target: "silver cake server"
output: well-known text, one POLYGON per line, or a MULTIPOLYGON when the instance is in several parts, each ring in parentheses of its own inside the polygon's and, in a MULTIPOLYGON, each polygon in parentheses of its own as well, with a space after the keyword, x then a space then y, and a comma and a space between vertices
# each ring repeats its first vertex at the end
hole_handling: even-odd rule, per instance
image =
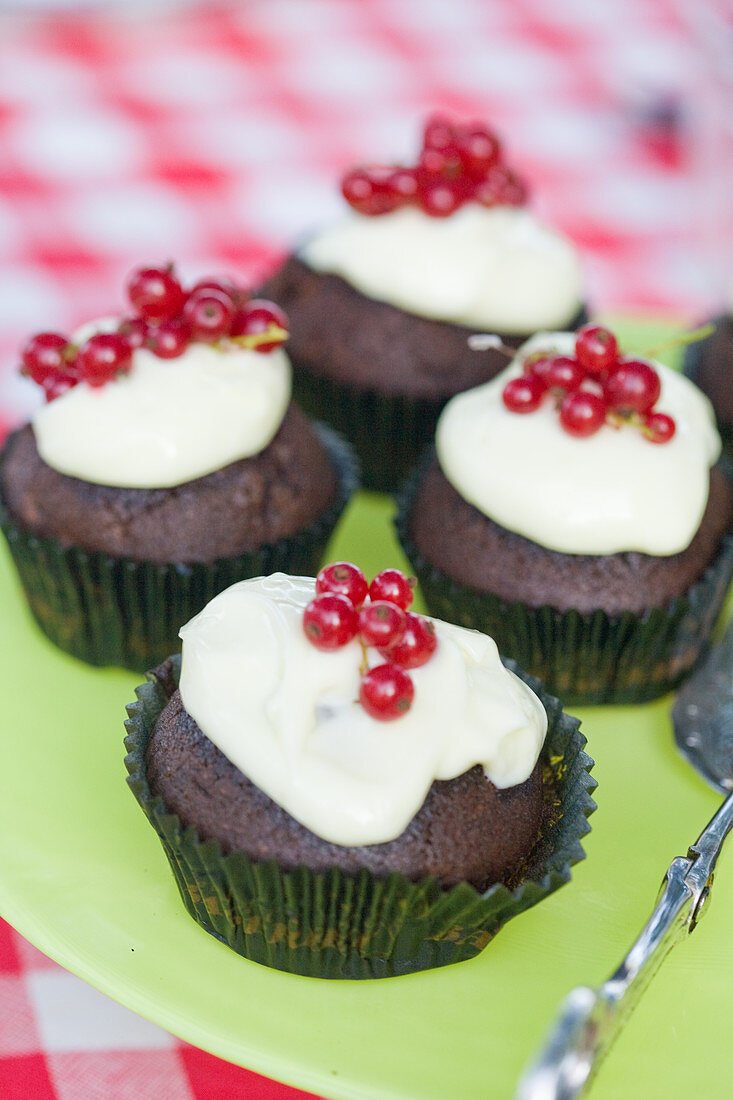
POLYGON ((722 639, 679 692, 672 712, 677 748, 707 783, 728 797, 684 857, 675 858, 666 871, 657 903, 648 923, 618 968, 598 990, 579 986, 568 995, 538 1057, 522 1072, 515 1100, 565 1100, 586 1095, 598 1066, 669 950, 696 927, 707 902, 713 882, 713 872, 724 841, 733 824, 733 622, 722 639))

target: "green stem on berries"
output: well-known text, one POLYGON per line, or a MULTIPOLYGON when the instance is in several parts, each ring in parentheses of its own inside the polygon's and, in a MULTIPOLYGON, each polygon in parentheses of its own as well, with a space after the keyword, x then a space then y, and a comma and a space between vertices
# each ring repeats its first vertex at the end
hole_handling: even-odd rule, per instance
POLYGON ((642 353, 649 358, 655 358, 660 351, 672 349, 672 348, 685 346, 696 343, 712 335, 715 330, 715 326, 710 323, 691 331, 670 338, 659 344, 655 348, 642 353))
POLYGON ((284 343, 288 338, 289 334, 287 330, 275 324, 270 324, 264 332, 247 334, 238 336, 231 336, 226 338, 226 343, 234 344, 240 347, 250 350, 254 350, 261 345, 273 342, 284 343))

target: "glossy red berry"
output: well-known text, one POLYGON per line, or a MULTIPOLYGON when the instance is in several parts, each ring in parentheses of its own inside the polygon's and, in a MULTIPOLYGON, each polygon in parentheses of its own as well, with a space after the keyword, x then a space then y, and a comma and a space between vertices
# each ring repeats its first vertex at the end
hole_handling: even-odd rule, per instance
POLYGON ((542 355, 535 354, 526 359, 523 366, 524 373, 528 375, 534 375, 543 380, 547 386, 546 377, 549 370, 556 357, 550 354, 542 355))
MULTIPOLYGON (((230 336, 259 335, 265 334, 271 326, 275 326, 287 332, 289 324, 287 316, 275 303, 262 299, 253 299, 241 310, 236 313, 231 326, 230 336)), ((268 352, 279 346, 283 341, 284 337, 274 337, 270 340, 262 343, 257 346, 256 350, 260 352, 268 352)))
POLYGON ((190 328, 192 338, 203 341, 214 342, 229 334, 235 314, 234 305, 229 296, 213 290, 199 290, 190 295, 186 301, 183 310, 183 318, 190 328))
POLYGON ((132 348, 126 339, 118 333, 97 333, 89 338, 79 350, 77 358, 77 363, 81 378, 93 387, 99 387, 111 380, 119 373, 129 370, 132 364, 132 348))
POLYGON ((404 633, 406 622, 406 612, 395 604, 384 600, 377 600, 366 604, 360 609, 358 631, 360 639, 364 645, 379 648, 389 647, 397 643, 404 633))
POLYGON ((462 164, 468 174, 477 179, 483 178, 489 169, 498 163, 500 155, 500 145, 496 136, 484 127, 480 126, 475 126, 465 129, 461 134, 459 140, 459 153, 462 164))
POLYGON ((406 714, 412 705, 414 694, 414 686, 411 678, 403 668, 388 663, 376 666, 367 672, 360 682, 359 701, 368 714, 377 720, 388 721, 396 719, 406 714))
POLYGON ((562 389, 567 391, 577 389, 585 379, 585 371, 581 364, 575 359, 567 356, 555 356, 549 362, 542 376, 545 383, 550 387, 562 389))
POLYGON ((484 179, 476 183, 473 195, 475 201, 490 207, 498 204, 507 205, 522 205, 527 200, 527 189, 525 184, 512 170, 501 164, 497 164, 488 170, 484 179))
POLYGON ((650 412, 645 415, 642 430, 647 439, 654 443, 661 444, 668 442, 673 438, 676 430, 676 425, 674 419, 667 414, 660 412, 650 412))
POLYGON ((70 354, 73 358, 73 349, 65 336, 50 332, 35 334, 28 340, 21 354, 22 362, 22 372, 38 384, 42 386, 51 381, 59 374, 65 371, 70 354))
POLYGON ((144 319, 137 317, 129 317, 123 319, 118 326, 117 332, 125 338, 130 346, 134 349, 145 345, 148 335, 148 325, 144 319))
POLYGON ((429 117, 424 125, 422 150, 432 149, 441 150, 455 143, 457 136, 456 131, 449 119, 442 115, 434 114, 429 117))
POLYGON ((368 593, 368 583, 361 569, 349 562, 339 561, 328 565, 319 572, 316 578, 316 593, 321 594, 329 592, 339 594, 347 597, 356 609, 364 603, 368 593))
POLYGON ((178 315, 183 307, 186 297, 180 283, 168 268, 144 268, 133 272, 128 282, 127 289, 129 299, 137 314, 146 320, 153 322, 159 322, 170 319, 178 315))
POLYGON ((643 413, 649 411, 658 399, 661 392, 661 381, 655 368, 649 363, 643 360, 630 359, 619 362, 610 372, 604 384, 605 395, 609 407, 617 411, 643 413))
POLYGON ((68 374, 47 378, 42 384, 46 400, 50 402, 66 393, 78 383, 79 378, 68 374))
POLYGON ((434 653, 437 645, 437 638, 432 621, 414 613, 407 611, 406 616, 405 629, 399 641, 395 644, 379 651, 391 661, 406 669, 418 667, 426 663, 434 653))
POLYGON ((189 296, 201 292, 212 291, 227 298, 236 306, 241 306, 246 302, 250 293, 244 288, 227 279, 221 278, 205 278, 197 281, 188 292, 189 296))
POLYGON ((322 650, 333 650, 346 644, 354 638, 357 632, 358 618, 356 610, 350 600, 345 596, 333 593, 325 593, 315 597, 304 610, 303 625, 306 636, 313 645, 322 650))
POLYGON ((369 586, 369 595, 372 601, 385 601, 393 603, 406 612, 413 600, 414 593, 415 579, 407 576, 400 570, 393 568, 387 568, 376 575, 369 586))
POLYGON ((387 178, 386 185, 390 191, 404 203, 412 201, 417 194, 418 188, 417 172, 413 169, 400 167, 394 169, 387 178))
POLYGON ((547 389, 547 384, 545 379, 534 373, 520 376, 509 380, 502 391, 502 399, 505 406, 511 413, 529 413, 535 411, 541 404, 547 389))
POLYGON ((157 326, 151 326, 148 331, 147 346, 157 357, 164 359, 171 359, 180 357, 185 351, 191 341, 191 329, 188 323, 181 318, 174 318, 157 326))
POLYGON ((559 416, 562 427, 570 434, 577 437, 587 437, 598 431, 604 425, 607 409, 605 401, 593 393, 578 390, 567 394, 560 406, 559 416))
POLYGON ((451 182, 439 178, 434 182, 423 183, 419 188, 417 194, 417 203, 422 210, 431 217, 448 217, 462 205, 463 199, 459 188, 453 186, 451 182))
POLYGON ((576 336, 576 356, 578 360, 587 371, 594 374, 599 374, 609 370, 618 360, 618 344, 614 334, 602 326, 587 324, 579 329, 576 336))
POLYGON ((401 203, 400 196, 391 189, 389 181, 393 168, 374 167, 367 169, 361 168, 350 171, 342 179, 342 193, 351 206, 360 213, 370 217, 392 212, 401 203))

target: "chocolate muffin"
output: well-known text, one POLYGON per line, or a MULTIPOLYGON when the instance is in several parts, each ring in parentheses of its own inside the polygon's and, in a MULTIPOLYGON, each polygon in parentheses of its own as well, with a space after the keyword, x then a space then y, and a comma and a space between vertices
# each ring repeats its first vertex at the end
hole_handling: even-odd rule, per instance
POLYGON ((277 574, 232 585, 181 630, 184 651, 152 672, 127 713, 128 782, 165 847, 186 909, 203 928, 249 959, 297 973, 326 977, 383 977, 441 965, 476 955, 506 921, 567 880, 592 808, 590 767, 577 726, 537 681, 503 665, 491 639, 436 621, 432 644, 415 665, 415 649, 392 648, 388 657, 366 640, 363 624, 334 644, 308 629, 314 605, 333 596, 333 588, 316 596, 315 580, 277 574), (396 712, 374 707, 363 687, 377 669, 392 672, 397 661, 414 686, 408 705, 396 712))
POLYGON ((559 380, 563 371, 576 375, 581 364, 571 359, 577 340, 573 334, 538 334, 496 381, 452 399, 437 425, 437 456, 427 457, 403 491, 397 523, 400 540, 417 573, 430 613, 491 633, 501 649, 573 703, 643 702, 676 687, 704 653, 733 572, 733 490, 717 459, 721 448, 708 401, 686 380, 665 367, 616 357, 612 364, 565 398, 559 380), (642 412, 606 404, 626 378, 646 379, 657 404, 642 412), (599 419, 592 432, 574 435, 565 411, 577 400, 599 419), (545 388, 539 373, 557 360, 559 375, 545 388), (516 395, 535 405, 516 416, 516 395), (654 441, 658 428, 667 442, 654 441))
POLYGON ((497 524, 460 496, 444 475, 437 460, 433 458, 416 492, 410 512, 408 534, 421 556, 458 582, 482 592, 492 592, 508 604, 519 600, 537 609, 548 604, 562 612, 573 609, 586 614, 599 610, 612 617, 628 612, 639 615, 684 595, 719 555, 722 541, 733 525, 733 495, 730 482, 719 465, 710 470, 710 490, 702 521, 690 544, 680 553, 663 557, 631 551, 604 555, 569 554, 551 550, 497 524))
POLYGON ((389 492, 398 486, 432 436, 440 410, 452 395, 484 382, 503 368, 506 359, 497 351, 481 356, 468 349, 468 337, 478 331, 498 333, 505 344, 516 347, 536 330, 553 327, 574 328, 586 320, 579 263, 570 242, 539 224, 524 206, 527 189, 502 161, 497 138, 483 127, 462 127, 434 118, 426 124, 419 164, 410 168, 357 170, 344 176, 342 191, 354 210, 339 223, 309 238, 266 283, 262 292, 279 300, 289 315, 295 396, 305 410, 326 420, 353 442, 359 456, 365 487, 389 492))
POLYGON ((206 280, 187 291, 168 268, 135 272, 127 289, 136 317, 109 317, 84 327, 71 339, 49 332, 32 337, 23 353, 23 371, 44 389, 47 399, 29 425, 10 436, 0 456, 0 520, 35 618, 46 635, 62 649, 91 664, 148 669, 176 650, 178 629, 218 591, 241 578, 284 568, 312 572, 357 480, 350 448, 325 427, 311 423, 291 401, 291 368, 282 346, 287 336, 285 315, 272 302, 248 300, 244 291, 220 280, 206 280))
POLYGON ((46 464, 40 456, 30 424, 8 438, 0 471, 0 493, 10 516, 30 533, 91 551, 153 562, 212 562, 219 558, 233 557, 294 536, 326 512, 339 494, 337 471, 315 428, 295 405, 291 404, 275 437, 264 451, 183 484, 167 488, 133 488, 96 484, 61 473, 46 464))
POLYGON ((454 779, 433 782, 421 808, 400 837, 379 845, 343 846, 325 841, 298 822, 240 772, 204 734, 186 711, 177 689, 158 719, 147 753, 147 775, 152 795, 160 796, 169 811, 178 815, 184 827, 194 826, 201 841, 218 840, 224 853, 243 851, 255 861, 274 859, 287 871, 304 864, 319 874, 333 867, 353 876, 364 868, 379 878, 397 872, 414 881, 431 875, 447 888, 465 880, 481 892, 494 882, 508 881, 525 862, 538 837, 544 811, 541 765, 538 761, 527 781, 502 791, 494 786, 478 765, 454 779))

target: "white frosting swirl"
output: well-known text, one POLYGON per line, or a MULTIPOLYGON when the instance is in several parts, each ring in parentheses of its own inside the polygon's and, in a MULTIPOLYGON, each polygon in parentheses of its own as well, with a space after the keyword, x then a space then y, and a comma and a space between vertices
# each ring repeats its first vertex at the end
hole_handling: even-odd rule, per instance
MULTIPOLYGON (((276 575, 239 582, 222 593, 182 629, 183 651, 180 687, 183 704, 209 739, 252 781, 295 818, 320 837, 345 846, 380 843, 400 835, 421 806, 434 779, 451 779, 479 763, 496 786, 507 787, 524 781, 533 770, 546 734, 546 714, 535 694, 501 664, 495 643, 485 635, 435 620, 439 647, 424 666, 411 671, 416 694, 410 712, 391 723, 374 720, 358 703, 361 650, 356 640, 333 652, 318 651, 305 637, 302 624, 303 609, 315 594, 313 579, 276 575)), ((368 650, 371 665, 384 661, 375 651, 368 650)))
MULTIPOLYGON (((179 358, 164 361, 145 349, 135 349, 130 372, 96 389, 83 382, 37 411, 32 422, 39 453, 47 464, 62 473, 95 483, 120 487, 155 488, 175 486, 210 473, 240 459, 259 453, 269 444, 279 428, 290 399, 291 375, 289 360, 281 348, 265 354, 232 346, 222 350, 194 341, 179 358)), ((73 339, 82 341, 94 331, 109 331, 108 319, 82 329, 73 339)))
POLYGON ((338 274, 364 294, 424 317, 475 327, 493 329, 507 333, 531 333, 541 328, 561 327, 569 323, 581 307, 583 282, 577 253, 568 240, 540 224, 526 209, 504 206, 489 208, 470 202, 447 218, 430 217, 415 207, 404 207, 390 214, 369 217, 354 213, 308 242, 301 251, 302 258, 315 270, 338 274))
POLYGON ((536 412, 525 414, 510 413, 503 404, 502 391, 508 379, 521 373, 524 357, 537 350, 554 349, 565 356, 574 354, 574 333, 540 333, 524 344, 508 368, 489 383, 458 395, 445 406, 436 430, 437 455, 446 478, 463 497, 495 522, 550 549, 572 554, 608 554, 631 550, 663 556, 679 553, 689 545, 700 524, 707 503, 710 469, 720 454, 721 445, 710 402, 687 378, 655 361, 661 382, 661 394, 655 408, 672 416, 677 424, 673 438, 665 444, 653 444, 629 424, 618 429, 605 425, 592 437, 577 439, 563 430, 553 401, 545 401, 536 412))

